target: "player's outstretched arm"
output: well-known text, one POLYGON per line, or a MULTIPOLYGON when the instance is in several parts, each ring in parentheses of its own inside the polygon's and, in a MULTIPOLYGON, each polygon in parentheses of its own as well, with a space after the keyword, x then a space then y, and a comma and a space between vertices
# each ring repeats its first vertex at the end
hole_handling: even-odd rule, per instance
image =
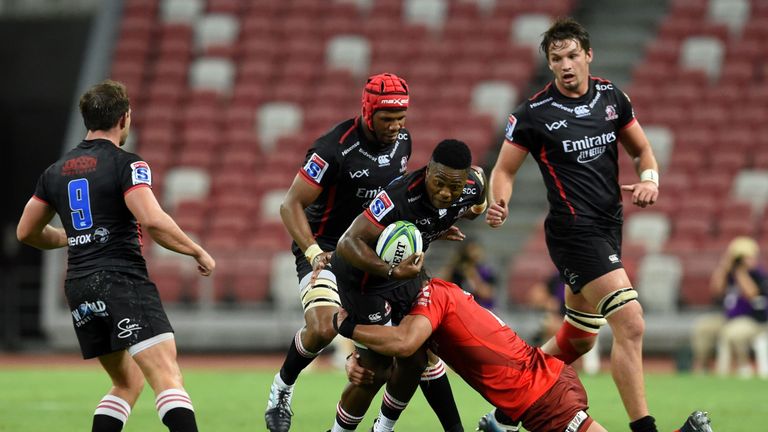
POLYGON ((620 139, 625 149, 630 156, 636 160, 636 166, 637 172, 640 177, 640 182, 630 185, 622 185, 621 190, 631 192, 633 204, 641 207, 645 207, 653 204, 657 201, 659 192, 658 188, 659 184, 658 164, 653 153, 651 145, 641 127, 636 121, 632 125, 620 131, 620 139))
POLYGON ((125 201, 127 206, 144 230, 159 244, 165 248, 175 252, 194 257, 198 264, 198 270, 202 275, 209 276, 215 267, 215 261, 204 249, 189 238, 176 223, 160 206, 150 188, 143 187, 132 190, 125 195, 125 201))
POLYGON ((489 205, 486 214, 486 221, 490 226, 495 228, 502 225, 508 215, 508 211, 507 204, 512 195, 516 173, 522 165, 528 153, 515 145, 505 141, 502 147, 494 167, 491 172, 488 186, 489 188, 489 205))
POLYGON ((339 313, 333 316, 340 334, 353 340, 382 355, 398 357, 410 357, 425 343, 432 333, 432 327, 429 319, 422 315, 408 315, 396 326, 366 325, 350 325, 349 321, 345 322, 348 314, 341 308, 339 313))
POLYGON ((47 204, 35 198, 31 198, 26 205, 17 227, 17 239, 22 242, 36 248, 45 250, 59 248, 67 246, 67 238, 64 229, 54 227, 48 224, 55 214, 54 209, 47 204))

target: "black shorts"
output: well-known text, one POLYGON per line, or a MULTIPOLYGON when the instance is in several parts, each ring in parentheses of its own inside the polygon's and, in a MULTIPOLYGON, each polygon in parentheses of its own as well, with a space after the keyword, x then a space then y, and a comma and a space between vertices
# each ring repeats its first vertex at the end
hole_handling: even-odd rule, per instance
POLYGON ((347 312, 360 324, 385 324, 391 320, 393 324, 398 324, 410 311, 416 298, 420 291, 420 283, 415 280, 400 288, 379 293, 371 293, 363 294, 356 290, 343 289, 340 283, 339 288, 342 305, 347 312))
POLYGON ((621 259, 621 245, 622 235, 621 226, 604 227, 589 225, 578 225, 547 219, 545 223, 546 241, 550 256, 565 283, 569 285, 573 293, 578 294, 586 284, 614 270, 624 268, 621 259))
POLYGON ((131 274, 111 271, 101 271, 79 278, 67 280, 65 284, 65 294, 70 307, 74 326, 83 357, 92 358, 122 350, 160 334, 174 332, 163 308, 155 284, 146 278, 131 274))

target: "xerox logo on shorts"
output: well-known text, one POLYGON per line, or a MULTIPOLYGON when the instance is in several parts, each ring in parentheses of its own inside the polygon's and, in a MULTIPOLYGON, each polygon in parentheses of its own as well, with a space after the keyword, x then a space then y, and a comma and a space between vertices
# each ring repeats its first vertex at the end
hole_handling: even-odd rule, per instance
POLYGON ((368 208, 371 213, 376 220, 380 222, 387 213, 394 209, 394 205, 386 191, 381 191, 371 202, 368 208))
POLYGON ((322 178, 328 167, 328 163, 316 153, 313 153, 303 168, 308 177, 319 183, 321 182, 322 178))

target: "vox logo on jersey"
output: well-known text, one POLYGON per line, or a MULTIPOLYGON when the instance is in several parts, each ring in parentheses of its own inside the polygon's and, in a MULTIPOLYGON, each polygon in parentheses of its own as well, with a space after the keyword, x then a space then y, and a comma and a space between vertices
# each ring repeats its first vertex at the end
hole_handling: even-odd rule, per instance
POLYGON ((316 153, 313 153, 308 160, 303 168, 303 169, 308 176, 310 178, 318 183, 321 181, 324 174, 328 168, 328 163, 316 153))
POLYGON ((562 120, 554 122, 545 125, 549 131, 557 130, 561 128, 566 128, 568 127, 567 122, 567 120, 562 120))
POLYGON ((357 178, 368 177, 369 175, 369 169, 362 169, 364 170, 360 170, 353 172, 349 172, 350 178, 354 179, 357 178))

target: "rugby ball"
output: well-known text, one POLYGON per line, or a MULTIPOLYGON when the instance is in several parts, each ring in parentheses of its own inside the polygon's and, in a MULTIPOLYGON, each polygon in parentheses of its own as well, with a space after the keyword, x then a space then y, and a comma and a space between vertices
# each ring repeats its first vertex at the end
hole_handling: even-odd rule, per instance
POLYGON ((389 225, 383 230, 378 239, 375 251, 380 258, 389 264, 393 264, 397 265, 402 261, 414 253, 421 252, 423 245, 421 233, 413 223, 405 221, 398 221, 389 225))

